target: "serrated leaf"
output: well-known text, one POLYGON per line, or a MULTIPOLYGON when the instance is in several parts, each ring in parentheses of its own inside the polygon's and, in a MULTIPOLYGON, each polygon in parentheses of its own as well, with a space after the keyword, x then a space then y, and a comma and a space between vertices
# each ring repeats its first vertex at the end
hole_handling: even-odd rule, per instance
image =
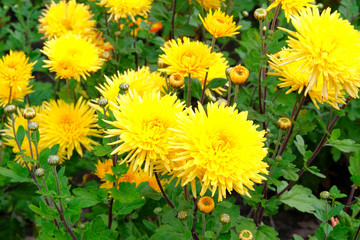
POLYGON ((104 179, 104 180, 109 181, 113 183, 117 181, 117 178, 113 175, 106 173, 104 179))
POLYGON ((306 163, 304 163, 304 168, 308 171, 314 175, 319 177, 321 178, 325 178, 327 177, 323 174, 319 172, 321 171, 315 166, 312 166, 308 167, 307 168, 306 163))
POLYGON ((57 144, 53 146, 52 146, 50 150, 50 155, 56 155, 58 153, 60 146, 61 145, 57 144))
POLYGON ((121 203, 131 203, 136 201, 141 198, 140 194, 137 191, 135 185, 128 182, 120 182, 118 185, 118 189, 117 189, 114 187, 110 189, 111 196, 117 201, 118 201, 121 203))
POLYGON ((42 201, 39 203, 39 207, 38 207, 34 205, 33 204, 29 205, 29 208, 39 215, 49 220, 53 220, 53 219, 57 218, 58 214, 56 210, 53 208, 48 206, 43 202, 42 201))
POLYGON ((282 195, 280 197, 281 202, 291 207, 293 207, 302 212, 306 212, 310 213, 314 211, 315 210, 314 205, 317 199, 312 193, 311 190, 300 185, 294 185, 290 190, 286 192, 282 195))
POLYGON ((204 235, 206 238, 211 238, 212 239, 216 237, 216 234, 214 232, 210 231, 206 231, 204 235))
POLYGON ((341 151, 347 153, 351 152, 355 152, 360 151, 360 144, 356 144, 355 141, 354 141, 350 139, 345 139, 341 140, 335 140, 330 142, 327 146, 331 146, 336 148, 341 151))
POLYGON ((296 165, 292 164, 289 164, 287 165, 282 169, 281 170, 282 173, 284 178, 291 181, 297 181, 299 177, 297 173, 299 169, 294 166, 296 165))
POLYGON ((341 205, 343 204, 336 206, 332 208, 331 209, 328 214, 328 218, 329 218, 339 215, 340 211, 343 210, 344 206, 345 208, 345 205, 341 205))
POLYGON ((350 161, 349 168, 348 168, 351 175, 360 175, 360 152, 356 152, 353 156, 350 157, 350 161))
POLYGON ((23 126, 21 125, 20 125, 17 130, 16 134, 17 140, 20 146, 22 146, 22 145, 26 132, 23 126))
POLYGON ((301 155, 305 157, 306 147, 305 143, 303 139, 300 135, 296 135, 296 141, 295 139, 294 143, 301 155))
POLYGON ((257 229, 256 236, 256 240, 277 240, 279 239, 278 236, 277 238, 278 234, 272 227, 266 225, 262 225, 257 229))
POLYGON ((105 145, 107 146, 100 145, 98 145, 94 147, 94 151, 92 152, 97 156, 101 156, 99 157, 106 156, 108 153, 109 155, 112 151, 112 150, 111 146, 105 145))

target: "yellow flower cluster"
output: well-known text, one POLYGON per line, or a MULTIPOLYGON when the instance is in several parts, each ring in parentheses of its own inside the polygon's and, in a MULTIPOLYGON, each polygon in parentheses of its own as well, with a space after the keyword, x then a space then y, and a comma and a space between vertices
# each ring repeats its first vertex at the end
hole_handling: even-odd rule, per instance
MULTIPOLYGON (((213 9, 217 9, 221 7, 221 3, 225 1, 226 0, 195 0, 206 10, 213 9)), ((191 4, 191 0, 189 0, 189 4, 191 4)))
POLYGON ((274 8, 280 6, 284 10, 286 19, 288 23, 291 15, 298 15, 299 11, 306 7, 315 7, 315 6, 311 4, 312 0, 276 0, 265 10, 269 11, 274 8))
POLYGON ((113 19, 114 21, 118 21, 122 18, 125 18, 130 17, 134 23, 135 21, 135 16, 139 15, 146 18, 148 14, 150 11, 153 0, 130 0, 132 1, 126 0, 101 0, 99 4, 100 5, 110 9, 106 12, 110 13, 110 19, 113 19))

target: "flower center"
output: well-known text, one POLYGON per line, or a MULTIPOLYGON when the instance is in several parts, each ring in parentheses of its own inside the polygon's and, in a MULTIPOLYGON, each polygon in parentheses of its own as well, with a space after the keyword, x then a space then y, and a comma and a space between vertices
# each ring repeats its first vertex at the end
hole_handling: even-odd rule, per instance
POLYGON ((181 59, 184 64, 188 66, 193 66, 196 60, 196 56, 192 53, 187 53, 183 54, 183 55, 181 59))
POLYGON ((80 134, 79 127, 79 125, 75 123, 71 117, 69 116, 65 116, 60 122, 60 124, 59 124, 63 129, 65 133, 64 137, 68 139, 68 138, 73 139, 78 138, 80 134))
POLYGON ((143 134, 151 141, 156 141, 161 140, 166 130, 166 129, 162 122, 157 119, 150 121, 145 125, 145 132, 147 133, 143 134))
POLYGON ((221 18, 216 18, 217 22, 221 24, 224 24, 226 22, 221 18))

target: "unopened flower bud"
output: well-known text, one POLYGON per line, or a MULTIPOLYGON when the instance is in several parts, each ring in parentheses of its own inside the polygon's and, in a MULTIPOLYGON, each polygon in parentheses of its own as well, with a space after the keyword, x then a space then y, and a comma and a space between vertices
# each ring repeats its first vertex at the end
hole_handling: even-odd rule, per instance
POLYGON ((26 119, 30 120, 34 118, 35 118, 36 114, 35 110, 32 108, 25 108, 23 111, 23 117, 26 119))
POLYGON ((221 106, 222 105, 227 106, 227 102, 228 104, 227 100, 223 99, 224 98, 219 98, 218 101, 218 105, 221 106))
POLYGON ((212 198, 207 196, 205 197, 201 197, 197 203, 197 206, 200 212, 201 211, 203 213, 208 213, 212 212, 215 206, 215 204, 212 198))
POLYGON ((279 118, 277 122, 278 127, 281 129, 285 130, 291 127, 292 123, 291 123, 290 119, 286 118, 279 118))
POLYGON ((98 105, 103 108, 104 107, 108 104, 108 100, 105 98, 100 98, 98 101, 98 105))
POLYGON ((279 162, 283 160, 282 156, 278 155, 278 157, 277 155, 275 159, 277 159, 275 160, 279 162))
POLYGON ((114 33, 115 37, 119 37, 121 35, 121 31, 115 31, 114 33))
POLYGON ((102 59, 103 57, 106 61, 107 60, 111 59, 111 55, 109 51, 106 51, 102 52, 101 56, 102 54, 102 59))
POLYGON ((267 29, 267 27, 265 25, 263 28, 264 33, 267 29))
POLYGON ((237 66, 232 68, 230 72, 230 78, 233 83, 238 84, 242 84, 246 82, 249 76, 249 72, 248 69, 241 65, 237 65, 237 66))
POLYGON ((267 11, 266 10, 262 8, 259 8, 255 10, 254 15, 255 19, 260 20, 258 21, 263 21, 265 19, 267 15, 267 11))
POLYGON ((224 213, 225 214, 221 214, 219 218, 221 223, 224 225, 228 224, 229 222, 230 224, 231 219, 229 215, 224 213))
POLYGON ((184 84, 184 80, 185 82, 183 75, 178 73, 174 73, 170 75, 169 79, 169 83, 171 87, 175 88, 179 88, 183 86, 184 84))
POLYGON ((6 114, 11 114, 15 112, 16 110, 16 106, 11 104, 12 105, 9 105, 5 106, 4 111, 6 114))
POLYGON ((232 69, 232 67, 230 67, 226 69, 225 72, 226 76, 229 77, 230 77, 230 73, 232 69))
POLYGON ((162 208, 161 207, 157 207, 152 211, 157 215, 162 212, 162 208))
POLYGON ((327 191, 322 191, 320 194, 320 198, 324 200, 326 200, 330 198, 330 193, 327 191))
POLYGON ((31 131, 37 131, 39 127, 39 124, 38 123, 34 121, 30 121, 28 124, 28 129, 31 131))
POLYGON ((85 229, 85 225, 82 223, 78 225, 78 228, 81 229, 85 229))
POLYGON ((188 216, 188 213, 185 211, 180 211, 179 213, 178 211, 177 218, 180 220, 186 220, 188 216))
POLYGON ((120 89, 121 90, 125 92, 126 91, 130 88, 130 85, 127 83, 121 83, 119 87, 120 89))
POLYGON ((56 166, 60 164, 60 158, 56 155, 50 155, 47 160, 48 165, 52 166, 56 166))
POLYGON ((45 174, 45 170, 42 168, 38 168, 37 170, 36 168, 35 175, 37 177, 43 177, 45 174))
POLYGON ((239 234, 239 240, 253 240, 253 235, 251 231, 247 230, 242 230, 239 234))
POLYGON ((274 35, 274 31, 273 30, 269 30, 268 33, 269 37, 270 36, 274 35))
POLYGON ((160 58, 157 63, 160 68, 166 68, 167 67, 167 63, 166 65, 160 58))
POLYGON ((246 11, 242 11, 242 15, 245 17, 248 17, 249 15, 250 14, 246 11))
POLYGON ((319 9, 323 9, 324 7, 325 6, 321 3, 317 4, 317 5, 319 9))

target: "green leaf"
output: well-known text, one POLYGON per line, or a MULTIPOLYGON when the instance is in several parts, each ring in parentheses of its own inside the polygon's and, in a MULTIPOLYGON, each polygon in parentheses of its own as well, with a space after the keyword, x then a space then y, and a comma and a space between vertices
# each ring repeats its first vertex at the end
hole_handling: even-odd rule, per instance
POLYGON ((360 144, 356 144, 355 141, 354 141, 350 139, 344 139, 342 140, 338 140, 330 141, 330 143, 326 145, 329 146, 331 146, 336 148, 341 151, 347 153, 351 152, 355 152, 360 151, 360 144))
POLYGON ((216 237, 216 234, 214 232, 210 231, 206 231, 205 233, 205 237, 207 238, 211 238, 212 239, 216 237))
POLYGON ((334 129, 331 133, 330 139, 332 140, 330 141, 338 140, 338 139, 341 135, 341 133, 340 129, 334 129))
POLYGON ((112 150, 111 146, 107 145, 106 146, 100 145, 98 145, 94 147, 94 151, 92 152, 97 156, 101 156, 99 157, 106 156, 108 153, 109 155, 112 151, 112 150))
POLYGON ((356 152, 353 156, 350 157, 350 161, 349 168, 348 168, 351 175, 360 175, 360 152, 356 152))
POLYGON ((61 145, 57 144, 55 145, 52 147, 51 147, 50 151, 50 155, 56 155, 58 153, 60 146, 61 145))
POLYGON ((281 170, 282 173, 284 178, 291 181, 297 181, 299 177, 297 173, 299 169, 298 168, 297 169, 295 165, 290 163, 290 164, 287 165, 282 169, 281 170))
POLYGON ((275 240, 280 239, 276 236, 278 236, 278 233, 271 227, 266 225, 262 225, 257 229, 256 236, 255 240, 275 240))
POLYGON ((51 153, 51 150, 48 148, 46 148, 42 150, 39 154, 39 158, 40 164, 43 166, 46 162, 47 164, 47 159, 51 153))
POLYGON ((305 157, 305 154, 307 146, 306 146, 304 141, 302 137, 300 135, 296 135, 296 141, 295 139, 294 143, 298 150, 301 154, 301 155, 305 157))
POLYGON ((213 89, 224 86, 227 82, 227 79, 219 78, 214 78, 216 79, 212 79, 206 86, 207 89, 213 89))
POLYGON ((34 205, 33 204, 29 205, 29 208, 39 215, 49 220, 52 220, 58 217, 58 213, 57 212, 54 208, 50 207, 43 202, 41 201, 39 204, 40 207, 38 207, 34 205))
POLYGON ((328 214, 328 218, 329 218, 339 215, 341 210, 344 210, 342 209, 346 206, 345 205, 341 205, 343 204, 337 206, 335 207, 334 207, 330 210, 328 214))
POLYGON ((8 162, 7 164, 9 168, 9 169, 1 167, 0 168, 0 175, 10 178, 10 182, 31 182, 28 171, 24 166, 23 168, 20 164, 13 162, 8 162))
POLYGON ((354 175, 350 177, 350 179, 354 184, 355 186, 359 187, 360 185, 360 175, 354 175))
POLYGON ((140 208, 146 203, 146 199, 140 199, 142 198, 138 199, 137 200, 130 203, 124 203, 126 204, 116 201, 114 203, 113 208, 116 213, 116 214, 120 215, 124 215, 132 213, 135 210, 140 208))
POLYGON ((109 181, 113 183, 117 181, 117 178, 114 176, 110 174, 106 173, 104 179, 107 181, 109 181))
POLYGON ((334 187, 333 185, 329 191, 331 200, 332 199, 335 199, 347 197, 347 195, 345 194, 341 194, 340 190, 337 188, 338 187, 334 185, 334 187))
POLYGON ((294 240, 304 240, 301 236, 294 234, 293 236, 294 240))
POLYGON ((304 168, 308 171, 314 175, 319 177, 321 178, 325 178, 327 177, 323 174, 319 172, 321 171, 315 166, 312 166, 308 167, 307 168, 306 163, 304 163, 304 168))
POLYGON ((117 201, 121 202, 122 203, 131 203, 136 201, 141 198, 140 194, 137 191, 135 185, 128 182, 120 182, 117 189, 114 187, 110 189, 111 196, 117 201))
POLYGON ((36 163, 38 161, 26 155, 23 156, 23 161, 32 163, 36 163))
POLYGON ((16 134, 17 140, 20 146, 22 145, 25 135, 26 132, 23 126, 21 125, 20 125, 17 130, 16 134))
POLYGON ((126 164, 123 164, 119 165, 114 166, 116 167, 111 166, 112 171, 114 175, 115 176, 120 177, 126 174, 128 170, 128 166, 126 164))
POLYGON ((281 202, 291 207, 293 207, 302 212, 306 212, 310 213, 314 211, 315 209, 313 204, 317 203, 317 198, 312 194, 311 190, 300 185, 294 185, 290 190, 286 192, 282 195, 280 197, 281 202))

